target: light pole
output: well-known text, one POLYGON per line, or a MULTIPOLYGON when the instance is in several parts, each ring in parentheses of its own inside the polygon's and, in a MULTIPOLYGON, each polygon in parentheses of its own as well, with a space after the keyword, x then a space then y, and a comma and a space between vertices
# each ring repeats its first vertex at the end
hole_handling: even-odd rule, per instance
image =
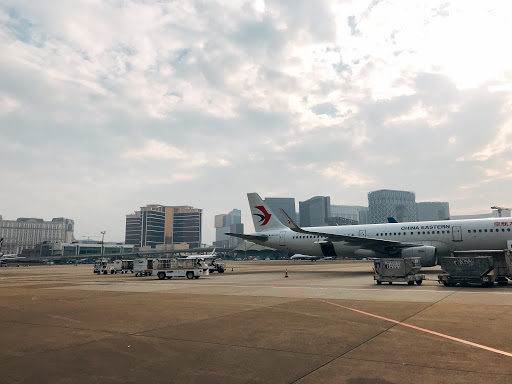
POLYGON ((104 236, 106 232, 107 231, 101 231, 102 236, 101 251, 101 255, 105 254, 104 253, 104 236))

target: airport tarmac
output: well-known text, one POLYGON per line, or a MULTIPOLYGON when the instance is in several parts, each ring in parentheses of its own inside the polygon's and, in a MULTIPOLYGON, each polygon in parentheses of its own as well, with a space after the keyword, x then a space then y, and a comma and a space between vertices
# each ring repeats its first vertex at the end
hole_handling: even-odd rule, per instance
POLYGON ((156 277, 136 277, 132 274, 94 275, 92 265, 42 266, 0 268, 0 383, 345 383, 349 384, 428 383, 512 383, 512 340, 510 321, 512 313, 512 285, 491 288, 469 287, 445 287, 437 283, 438 268, 426 268, 427 279, 422 286, 401 284, 376 286, 372 278, 372 262, 318 261, 259 261, 227 262, 228 271, 195 280, 177 279, 159 281, 156 277))

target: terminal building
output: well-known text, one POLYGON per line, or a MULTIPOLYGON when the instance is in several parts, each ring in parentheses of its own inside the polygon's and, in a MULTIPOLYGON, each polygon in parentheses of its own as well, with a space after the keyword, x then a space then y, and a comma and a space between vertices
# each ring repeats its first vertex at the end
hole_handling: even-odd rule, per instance
POLYGON ((196 248, 201 246, 202 234, 202 209, 194 208, 190 206, 168 206, 156 204, 152 204, 144 207, 132 214, 126 215, 125 243, 141 247, 157 248, 157 246, 164 244, 180 244, 187 243, 190 248, 196 248))
POLYGON ((2 252, 5 254, 21 254, 24 249, 33 249, 35 246, 44 242, 59 242, 70 243, 74 240, 74 220, 63 218, 54 218, 50 221, 45 221, 39 218, 19 218, 16 220, 4 220, 0 215, 0 238, 4 239, 2 246, 2 252))

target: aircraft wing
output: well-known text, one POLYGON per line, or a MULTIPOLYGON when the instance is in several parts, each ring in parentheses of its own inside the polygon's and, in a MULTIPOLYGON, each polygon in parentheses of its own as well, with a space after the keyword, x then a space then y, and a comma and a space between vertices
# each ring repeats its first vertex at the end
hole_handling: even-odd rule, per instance
POLYGON ((256 240, 257 241, 266 241, 268 240, 268 236, 264 235, 252 235, 233 233, 224 233, 227 235, 241 238, 245 240, 252 241, 256 240))
POLYGON ((330 233, 318 231, 312 231, 303 229, 293 222, 293 221, 283 209, 279 209, 286 219, 288 227, 295 232, 323 237, 326 240, 319 240, 318 243, 337 242, 344 242, 351 246, 359 246, 362 248, 370 249, 379 252, 391 252, 396 249, 421 246, 424 244, 414 243, 409 243, 390 240, 347 235, 330 233))

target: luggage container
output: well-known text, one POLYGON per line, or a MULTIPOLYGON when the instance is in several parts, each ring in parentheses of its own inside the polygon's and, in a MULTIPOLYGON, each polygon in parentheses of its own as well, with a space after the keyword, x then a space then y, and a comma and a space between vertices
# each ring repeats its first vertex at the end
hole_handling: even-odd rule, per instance
POLYGON ((457 257, 492 256, 494 264, 494 269, 488 275, 496 275, 496 280, 499 285, 504 285, 508 284, 508 279, 512 279, 512 257, 511 250, 507 249, 502 250, 482 250, 460 251, 452 251, 452 256, 457 257))
POLYGON ((135 276, 150 276, 153 268, 153 264, 156 259, 156 263, 158 259, 147 258, 139 258, 134 261, 134 270, 135 276))
POLYGON ((480 284, 484 287, 492 287, 497 279, 493 272, 495 266, 493 256, 474 256, 469 253, 453 252, 451 253, 458 256, 445 257, 441 259, 441 267, 444 273, 438 276, 438 281, 446 286, 454 286, 458 284, 462 286, 467 286, 470 284, 480 284))
POLYGON ((134 272, 134 260, 115 260, 114 263, 114 269, 115 273, 122 273, 134 272))
POLYGON ((383 281, 391 284, 394 282, 406 282, 410 285, 414 285, 415 281, 417 285, 421 285, 425 278, 425 274, 418 274, 421 268, 421 257, 412 257, 410 258, 382 258, 374 261, 374 279, 379 286, 383 281))

